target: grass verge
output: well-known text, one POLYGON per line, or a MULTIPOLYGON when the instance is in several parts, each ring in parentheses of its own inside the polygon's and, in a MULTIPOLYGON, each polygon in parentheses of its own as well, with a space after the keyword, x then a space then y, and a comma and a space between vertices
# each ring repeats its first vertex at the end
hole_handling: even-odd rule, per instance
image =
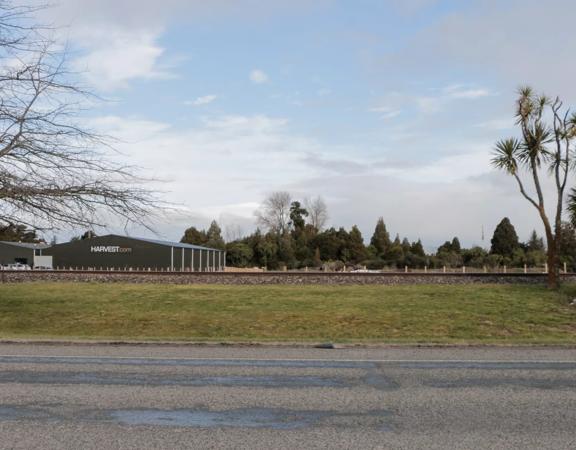
POLYGON ((0 338, 115 339, 136 340, 245 341, 322 341, 345 342, 519 344, 576 344, 576 307, 568 306, 568 298, 576 297, 576 286, 566 286, 559 292, 551 292, 540 286, 502 285, 470 285, 452 286, 430 285, 395 286, 249 286, 117 284, 26 283, 0 285, 0 338))

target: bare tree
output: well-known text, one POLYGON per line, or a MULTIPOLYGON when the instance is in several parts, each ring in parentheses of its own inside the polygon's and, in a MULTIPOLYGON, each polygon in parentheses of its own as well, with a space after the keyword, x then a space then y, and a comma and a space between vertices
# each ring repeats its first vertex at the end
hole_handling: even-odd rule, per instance
POLYGON ((277 232, 279 234, 283 234, 288 228, 290 220, 290 207, 292 202, 290 193, 283 191, 278 191, 270 194, 263 202, 260 209, 255 212, 258 224, 271 231, 277 232))
POLYGON ((492 163, 495 167, 503 170, 515 178, 521 194, 538 212, 544 226, 547 244, 548 278, 548 288, 557 288, 559 283, 559 263, 558 258, 562 229, 564 198, 569 175, 574 167, 573 156, 576 133, 576 114, 570 112, 570 108, 563 108, 563 102, 558 98, 552 100, 543 95, 536 95, 530 87, 520 89, 515 118, 521 130, 521 139, 510 138, 497 142, 492 163), (545 208, 545 198, 542 182, 546 175, 553 177, 556 193, 554 217, 549 218, 545 208), (524 176, 532 185, 532 192, 529 192, 524 176))
POLYGON ((232 242, 240 240, 246 235, 242 227, 238 224, 226 224, 224 227, 224 237, 226 242, 232 242))
POLYGON ((325 226, 327 222, 328 218, 328 212, 327 207, 325 202, 321 196, 318 196, 314 198, 306 198, 304 201, 304 206, 308 213, 308 218, 311 225, 319 231, 321 231, 325 226))
POLYGON ((30 17, 36 10, 30 7, 16 5, 10 1, 0 1, 0 223, 20 222, 40 228, 50 228, 62 225, 73 225, 89 228, 106 225, 106 217, 118 216, 128 222, 146 223, 151 211, 157 204, 153 195, 142 185, 146 180, 136 177, 134 168, 113 162, 109 155, 111 141, 85 127, 80 119, 84 104, 96 98, 74 82, 74 75, 66 70, 65 54, 47 35, 51 31, 34 23, 30 17))

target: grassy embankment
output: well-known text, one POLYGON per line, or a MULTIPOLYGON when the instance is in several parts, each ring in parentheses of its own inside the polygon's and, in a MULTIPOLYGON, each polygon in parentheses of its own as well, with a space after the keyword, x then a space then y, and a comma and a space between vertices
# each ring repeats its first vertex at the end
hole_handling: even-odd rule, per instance
POLYGON ((576 296, 576 286, 566 286, 560 293, 550 292, 543 287, 508 285, 416 286, 200 286, 105 284, 30 283, 0 285, 0 338, 70 338, 93 339, 229 341, 311 341, 417 343, 576 343, 576 307, 568 306, 567 299, 576 296))

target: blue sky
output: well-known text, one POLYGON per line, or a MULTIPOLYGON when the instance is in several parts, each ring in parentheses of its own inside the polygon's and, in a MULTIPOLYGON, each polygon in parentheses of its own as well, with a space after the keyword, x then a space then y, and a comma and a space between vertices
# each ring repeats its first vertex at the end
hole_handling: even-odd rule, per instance
POLYGON ((398 232, 412 239, 421 238, 430 249, 457 234, 466 245, 481 244, 482 226, 488 237, 501 217, 509 216, 523 239, 534 228, 541 230, 536 215, 519 196, 512 181, 489 168, 490 153, 495 140, 514 134, 512 115, 516 88, 525 83, 574 104, 576 92, 573 82, 576 33, 573 23, 576 7, 572 1, 494 0, 445 1, 439 0, 279 1, 237 0, 98 1, 64 0, 42 18, 65 27, 61 34, 72 50, 71 64, 106 101, 96 104, 87 118, 92 126, 122 140, 118 146, 123 156, 163 182, 154 184, 169 201, 176 202, 178 210, 155 224, 163 238, 178 239, 187 225, 206 226, 211 219, 218 219, 231 236, 251 231, 254 225, 253 212, 269 191, 289 190, 296 199, 322 194, 328 204, 332 225, 349 227, 356 223, 368 238, 379 216, 383 216, 392 234, 398 232))

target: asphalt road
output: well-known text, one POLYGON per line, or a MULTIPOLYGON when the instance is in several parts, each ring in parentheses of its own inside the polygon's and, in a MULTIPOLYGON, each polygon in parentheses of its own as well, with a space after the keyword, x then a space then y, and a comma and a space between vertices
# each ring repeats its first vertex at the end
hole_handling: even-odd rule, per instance
POLYGON ((328 349, 142 346, 78 346, 0 345, 0 449, 177 449, 181 448, 288 449, 334 448, 359 449, 381 448, 424 449, 576 449, 576 349, 478 348, 428 348, 328 349))

